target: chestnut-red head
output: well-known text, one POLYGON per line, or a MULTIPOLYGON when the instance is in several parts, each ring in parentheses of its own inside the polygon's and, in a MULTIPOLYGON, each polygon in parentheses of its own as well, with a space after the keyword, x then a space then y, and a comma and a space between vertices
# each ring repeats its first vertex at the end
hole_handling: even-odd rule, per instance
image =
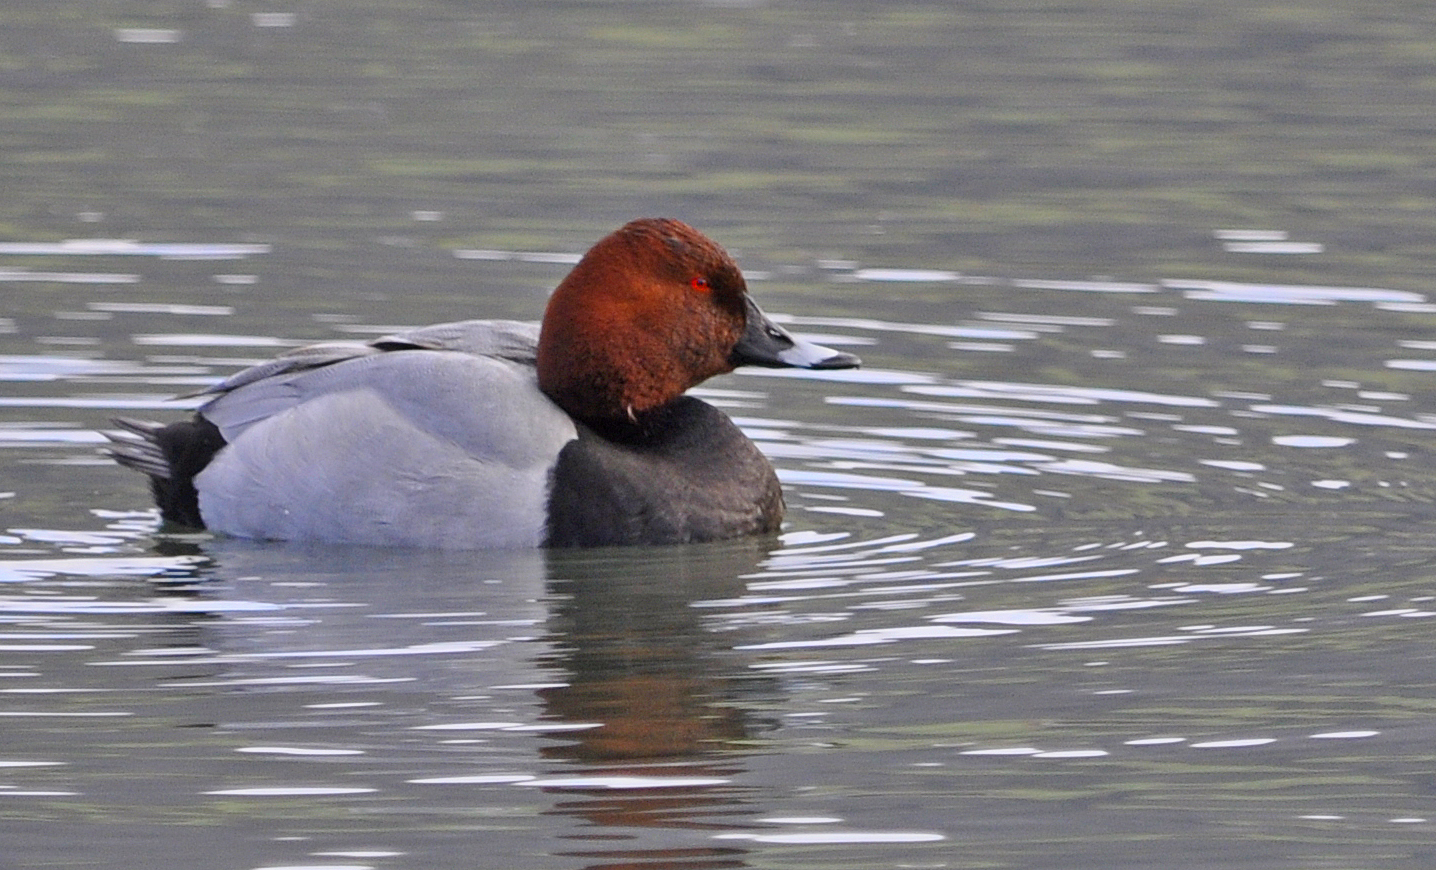
POLYGON ((633 420, 672 401, 700 382, 744 364, 836 368, 856 367, 858 358, 793 338, 766 318, 749 298, 741 271, 720 246, 688 225, 673 219, 638 219, 598 241, 553 292, 544 315, 537 355, 539 388, 575 418, 593 421, 633 420))

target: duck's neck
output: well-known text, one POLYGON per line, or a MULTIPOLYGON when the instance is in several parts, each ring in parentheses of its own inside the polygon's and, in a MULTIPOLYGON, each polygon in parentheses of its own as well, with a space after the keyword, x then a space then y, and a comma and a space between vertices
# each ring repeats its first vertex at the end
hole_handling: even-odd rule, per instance
POLYGON ((674 400, 644 411, 635 411, 631 414, 592 416, 574 415, 577 420, 600 437, 615 443, 636 445, 661 441, 679 427, 695 403, 701 404, 700 400, 684 395, 674 400))

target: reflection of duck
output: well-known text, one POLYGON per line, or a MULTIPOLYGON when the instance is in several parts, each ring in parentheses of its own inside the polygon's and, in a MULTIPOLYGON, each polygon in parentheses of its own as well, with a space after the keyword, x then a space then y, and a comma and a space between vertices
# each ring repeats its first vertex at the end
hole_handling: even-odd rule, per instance
POLYGON ((715 654, 732 647, 705 630, 695 600, 732 597, 743 590, 743 577, 767 554, 768 542, 751 540, 645 553, 645 564, 661 568, 666 580, 653 584, 654 570, 634 574, 628 553, 598 562, 591 553, 569 558, 551 553, 549 588, 556 598, 549 622, 549 637, 558 654, 553 664, 566 672, 564 685, 540 691, 549 714, 566 722, 595 726, 566 736, 576 742, 551 748, 547 754, 593 761, 612 761, 694 757, 749 736, 753 725, 740 705, 730 663, 715 654))
POLYGON ((775 531, 782 516, 782 495, 770 464, 725 414, 683 392, 709 378, 743 365, 832 369, 857 366, 857 358, 792 337, 769 320, 748 297, 743 276, 726 251, 677 220, 634 220, 598 242, 554 291, 540 331, 526 323, 475 321, 430 326, 364 344, 332 343, 306 347, 238 373, 207 391, 212 397, 192 420, 168 425, 120 420, 131 436, 114 436, 113 457, 147 474, 165 519, 244 537, 451 548, 692 542, 775 531))
MULTIPOLYGON (((546 821, 566 858, 586 858, 586 866, 742 867, 745 850, 739 843, 711 841, 712 818, 746 814, 750 787, 736 782, 748 763, 742 751, 725 751, 762 728, 746 710, 771 683, 750 677, 733 634, 710 631, 694 601, 734 597, 775 542, 759 537, 690 546, 613 550, 509 550, 486 553, 480 561, 463 552, 267 544, 226 538, 203 543, 205 588, 214 598, 272 604, 274 612, 209 619, 191 647, 207 670, 175 674, 170 687, 199 723, 263 736, 264 745, 305 745, 320 739, 326 748, 364 750, 353 758, 370 775, 393 764, 412 782, 390 799, 439 811, 501 819, 565 816, 576 820, 572 828, 546 821), (445 774, 476 775, 443 800, 431 796, 445 774), (636 826, 650 830, 653 840, 633 837, 636 826)), ((227 781, 294 775, 291 763, 273 769, 262 754, 237 755, 226 737, 217 768, 227 781)))

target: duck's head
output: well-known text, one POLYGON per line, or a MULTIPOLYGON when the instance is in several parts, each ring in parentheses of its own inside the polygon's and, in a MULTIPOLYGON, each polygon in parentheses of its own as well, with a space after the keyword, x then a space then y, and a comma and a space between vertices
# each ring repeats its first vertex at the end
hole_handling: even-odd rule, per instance
POLYGON ((672 219, 638 219, 598 241, 553 292, 544 315, 537 355, 539 388, 572 416, 588 421, 636 421, 645 413, 664 406, 706 379, 744 365, 830 369, 856 367, 861 361, 855 356, 798 339, 770 321, 749 297, 741 271, 721 247, 688 225, 672 219))

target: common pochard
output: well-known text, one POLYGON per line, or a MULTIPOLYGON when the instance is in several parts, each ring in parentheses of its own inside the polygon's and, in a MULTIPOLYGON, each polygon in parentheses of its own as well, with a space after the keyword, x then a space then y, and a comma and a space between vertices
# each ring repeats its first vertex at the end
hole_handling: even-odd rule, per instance
POLYGON ((696 542, 775 531, 783 514, 783 495, 771 464, 724 413, 684 392, 708 378, 744 365, 833 369, 859 366, 858 358, 796 338, 769 320, 749 297, 741 272, 723 248, 681 221, 640 218, 596 243, 553 292, 540 325, 480 319, 419 328, 366 343, 332 342, 303 347, 237 373, 202 393, 210 397, 191 419, 171 424, 119 419, 109 452, 119 463, 146 473, 165 521, 248 538, 447 548, 480 548, 696 542))

